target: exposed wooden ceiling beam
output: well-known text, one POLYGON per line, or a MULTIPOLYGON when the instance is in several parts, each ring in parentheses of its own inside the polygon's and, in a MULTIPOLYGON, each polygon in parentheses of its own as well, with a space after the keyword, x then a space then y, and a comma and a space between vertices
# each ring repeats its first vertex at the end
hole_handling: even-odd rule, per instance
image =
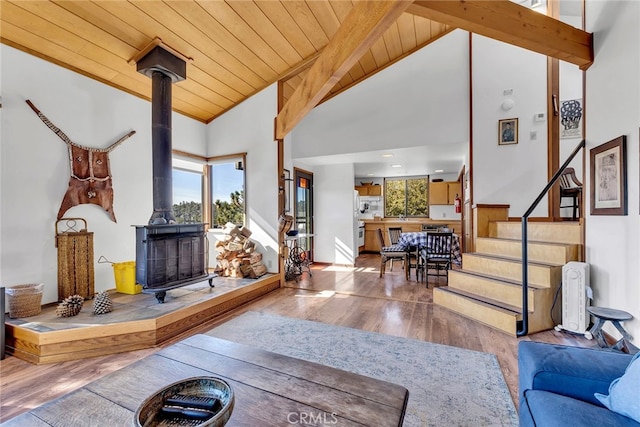
POLYGON ((411 1, 403 0, 395 1, 358 1, 322 53, 314 63, 305 78, 279 113, 276 119, 275 139, 282 139, 297 125, 312 108, 316 106, 374 42, 380 38, 383 34, 411 4, 411 1))
POLYGON ((592 34, 507 0, 417 0, 408 8, 407 12, 462 29, 578 65, 580 69, 585 70, 593 63, 593 45, 592 34))

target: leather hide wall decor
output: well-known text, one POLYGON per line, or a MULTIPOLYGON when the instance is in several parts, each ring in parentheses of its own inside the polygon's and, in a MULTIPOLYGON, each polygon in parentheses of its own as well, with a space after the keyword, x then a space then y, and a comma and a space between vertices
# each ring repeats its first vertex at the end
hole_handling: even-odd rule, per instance
POLYGON ((60 220, 68 209, 79 204, 94 204, 102 207, 108 214, 112 221, 116 222, 113 206, 113 196, 112 179, 109 166, 109 153, 124 141, 136 133, 133 130, 105 149, 89 148, 73 142, 28 100, 25 101, 43 122, 59 137, 67 144, 69 154, 70 170, 70 175, 69 185, 56 218, 60 220))

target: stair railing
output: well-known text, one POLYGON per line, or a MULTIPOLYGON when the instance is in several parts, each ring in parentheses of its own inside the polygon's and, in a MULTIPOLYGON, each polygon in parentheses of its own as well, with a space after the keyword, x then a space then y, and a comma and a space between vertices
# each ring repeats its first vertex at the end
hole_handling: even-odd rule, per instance
POLYGON ((576 147, 563 164, 554 175, 524 214, 522 216, 522 315, 521 328, 516 331, 517 337, 526 336, 528 333, 528 260, 527 219, 534 210, 542 199, 556 182, 559 178, 564 170, 579 152, 579 151, 585 147, 585 140, 583 139, 576 147))

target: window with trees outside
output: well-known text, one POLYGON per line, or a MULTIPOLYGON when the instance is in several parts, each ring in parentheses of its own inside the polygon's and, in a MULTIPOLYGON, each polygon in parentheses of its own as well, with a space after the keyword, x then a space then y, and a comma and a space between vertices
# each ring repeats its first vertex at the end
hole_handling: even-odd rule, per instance
POLYGON ((245 203, 244 194, 245 175, 244 170, 245 160, 243 155, 236 158, 230 158, 226 157, 217 161, 214 159, 209 162, 209 176, 211 199, 211 218, 210 223, 211 228, 222 228, 228 223, 232 223, 239 226, 243 226, 245 221, 245 203))
POLYGON ((216 158, 204 159, 200 162, 173 158, 173 210, 177 223, 208 223, 210 228, 222 228, 229 222, 242 227, 245 221, 245 205, 244 194, 245 176, 244 172, 245 158, 243 154, 216 158), (203 210, 203 206, 210 208, 203 210))
POLYGON ((203 223, 202 208, 202 197, 203 167, 201 163, 189 162, 173 158, 172 178, 173 186, 172 194, 173 200, 173 212, 177 223, 181 224, 190 223, 203 223))
POLYGON ((429 217, 428 190, 429 176, 412 177, 385 178, 384 183, 384 193, 385 217, 429 217))

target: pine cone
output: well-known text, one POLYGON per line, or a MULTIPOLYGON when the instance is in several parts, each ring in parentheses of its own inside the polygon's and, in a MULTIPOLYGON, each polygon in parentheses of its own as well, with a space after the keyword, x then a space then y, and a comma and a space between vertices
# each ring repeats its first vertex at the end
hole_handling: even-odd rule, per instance
POLYGON ((93 303, 93 314, 96 315, 104 314, 113 311, 113 303, 107 291, 100 291, 95 297, 93 303))
POLYGON ((73 295, 66 298, 57 306, 56 311, 56 317, 71 317, 77 315, 81 311, 84 300, 84 297, 77 295, 73 295))

